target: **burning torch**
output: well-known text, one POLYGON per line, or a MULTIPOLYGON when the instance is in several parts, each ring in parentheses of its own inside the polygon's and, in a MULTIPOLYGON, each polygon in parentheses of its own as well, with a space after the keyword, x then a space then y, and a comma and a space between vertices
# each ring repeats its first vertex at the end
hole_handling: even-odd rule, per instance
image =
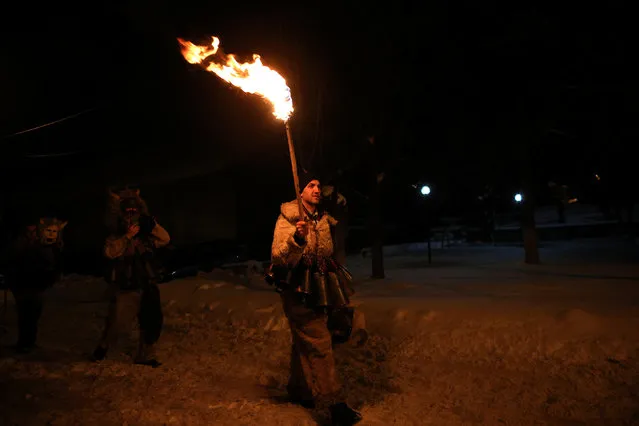
POLYGON ((300 218, 305 217, 300 192, 297 164, 289 120, 293 112, 293 104, 290 89, 281 75, 274 70, 262 64, 260 57, 257 53, 253 55, 253 62, 239 63, 233 54, 224 54, 219 47, 219 38, 213 36, 211 46, 199 46, 185 40, 178 38, 181 48, 181 52, 188 63, 201 65, 208 71, 212 72, 225 81, 241 89, 247 93, 255 94, 260 96, 272 104, 273 108, 273 115, 284 122, 285 126, 293 175, 294 183, 300 218))

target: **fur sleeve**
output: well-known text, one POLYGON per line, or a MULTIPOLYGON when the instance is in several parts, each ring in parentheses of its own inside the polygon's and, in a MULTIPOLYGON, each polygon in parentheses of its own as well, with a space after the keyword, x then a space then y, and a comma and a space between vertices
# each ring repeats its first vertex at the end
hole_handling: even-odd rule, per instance
POLYGON ((150 234, 154 237, 153 243, 156 248, 160 248, 165 246, 169 244, 170 240, 169 234, 163 227, 156 223, 156 225, 150 234))
POLYGON ((299 262, 304 251, 304 246, 301 246, 295 241, 294 236, 296 229, 295 225, 288 221, 284 216, 280 215, 276 223, 272 247, 272 263, 278 265, 283 265, 294 266, 299 262))

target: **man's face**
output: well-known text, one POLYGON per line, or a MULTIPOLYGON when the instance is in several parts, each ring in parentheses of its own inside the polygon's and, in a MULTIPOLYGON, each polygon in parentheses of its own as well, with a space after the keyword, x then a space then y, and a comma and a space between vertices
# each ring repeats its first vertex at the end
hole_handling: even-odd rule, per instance
POLYGON ((319 180, 313 180, 303 189, 301 196, 302 200, 312 205, 318 205, 321 200, 321 186, 319 180))

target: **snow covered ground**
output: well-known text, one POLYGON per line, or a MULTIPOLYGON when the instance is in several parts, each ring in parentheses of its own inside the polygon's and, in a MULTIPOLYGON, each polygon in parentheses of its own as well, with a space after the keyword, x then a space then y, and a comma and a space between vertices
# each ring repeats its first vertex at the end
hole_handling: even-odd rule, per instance
MULTIPOLYGON (((348 344, 335 350, 346 397, 365 414, 363 425, 624 425, 639 424, 639 247, 631 240, 609 239, 546 243, 541 248, 542 266, 523 265, 520 247, 460 246, 434 252, 431 266, 420 251, 385 258, 387 280, 369 281, 370 259, 351 257, 348 264, 357 279, 357 302, 366 319, 371 338, 363 347, 348 344)), ((323 424, 325 413, 309 411, 284 401, 290 337, 277 297, 257 275, 240 277, 216 271, 161 286, 167 325, 158 347, 163 366, 157 370, 130 364, 130 355, 135 347, 135 330, 124 336, 113 356, 98 365, 86 360, 98 337, 106 311, 106 285, 99 279, 71 275, 50 292, 42 324, 39 351, 18 357, 8 348, 15 338, 13 305, 9 307, 0 349, 0 424, 7 425, 165 425, 301 425, 323 424)))
MULTIPOLYGON (((611 224, 618 223, 618 220, 610 220, 606 219, 598 206, 590 204, 574 203, 565 206, 565 223, 558 223, 558 214, 555 206, 543 206, 535 209, 535 222, 537 227, 548 227, 577 226, 601 224, 611 224)), ((496 222, 496 229, 504 229, 519 228, 520 224, 518 215, 516 212, 510 215, 498 216, 496 222)), ((633 211, 633 222, 639 221, 639 206, 636 205, 633 211)), ((628 212, 625 210, 621 213, 624 221, 628 221, 628 212)))

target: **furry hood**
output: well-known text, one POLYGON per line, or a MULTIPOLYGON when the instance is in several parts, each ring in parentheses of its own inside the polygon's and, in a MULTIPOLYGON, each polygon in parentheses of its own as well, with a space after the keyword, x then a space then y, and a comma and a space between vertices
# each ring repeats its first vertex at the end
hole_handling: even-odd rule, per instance
POLYGON ((111 232, 116 232, 118 228, 120 219, 124 216, 121 207, 121 203, 125 200, 134 200, 135 203, 141 215, 148 215, 149 213, 148 207, 145 201, 140 197, 139 190, 129 190, 121 191, 118 193, 109 190, 108 194, 107 211, 105 221, 107 226, 111 232))
MULTIPOLYGON (((280 211, 283 217, 287 219, 290 223, 295 223, 300 220, 298 205, 297 200, 294 200, 289 202, 281 204, 281 209, 280 211)), ((325 211, 324 211, 320 220, 327 220, 330 226, 334 226, 339 222, 325 211)))

